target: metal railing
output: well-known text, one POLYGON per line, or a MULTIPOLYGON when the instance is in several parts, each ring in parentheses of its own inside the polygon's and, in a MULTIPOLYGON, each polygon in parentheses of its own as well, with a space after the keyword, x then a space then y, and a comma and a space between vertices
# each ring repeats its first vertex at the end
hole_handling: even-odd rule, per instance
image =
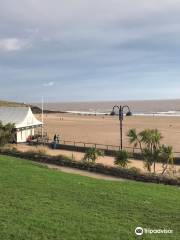
MULTIPOLYGON (((66 145, 70 145, 78 147, 93 147, 106 150, 118 150, 116 151, 120 150, 120 146, 118 145, 103 144, 99 143, 88 142, 76 141, 65 140, 61 140, 60 143, 61 144, 66 145)), ((130 150, 134 149, 131 147, 127 147, 127 146, 123 148, 128 149, 132 149, 130 150)), ((135 150, 140 150, 139 148, 135 148, 135 150)))
MULTIPOLYGON (((57 142, 56 148, 58 149, 62 149, 72 151, 85 152, 88 148, 92 148, 93 147, 104 151, 105 155, 110 156, 114 156, 114 154, 115 152, 120 150, 121 149, 120 146, 116 145, 106 144, 97 143, 89 142, 78 141, 66 140, 59 140, 61 141, 57 142)), ((125 149, 134 154, 132 155, 137 157, 134 157, 138 159, 142 158, 140 148, 134 148, 130 146, 123 146, 123 149, 125 149)), ((50 148, 53 141, 54 140, 47 138, 42 141, 42 139, 39 139, 32 142, 32 144, 41 144, 48 145, 50 148)), ((174 151, 174 158, 178 160, 178 164, 180 164, 180 152, 176 151, 174 151)))

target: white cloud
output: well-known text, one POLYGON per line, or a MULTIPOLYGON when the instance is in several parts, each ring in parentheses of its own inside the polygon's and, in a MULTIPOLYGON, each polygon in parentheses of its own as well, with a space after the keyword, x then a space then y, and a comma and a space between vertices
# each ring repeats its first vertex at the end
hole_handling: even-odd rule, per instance
POLYGON ((54 85, 54 82, 51 81, 51 82, 44 83, 43 86, 46 87, 50 87, 54 85))
POLYGON ((3 38, 5 39, 0 39, 0 50, 5 51, 9 51, 7 52, 14 51, 18 51, 23 49, 29 46, 30 45, 29 41, 25 39, 11 38, 3 38))

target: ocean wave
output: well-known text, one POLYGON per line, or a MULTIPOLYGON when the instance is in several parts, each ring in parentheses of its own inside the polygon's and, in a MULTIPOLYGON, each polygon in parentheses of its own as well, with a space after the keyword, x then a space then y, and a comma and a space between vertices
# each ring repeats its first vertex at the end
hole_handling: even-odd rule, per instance
POLYGON ((87 111, 66 111, 66 113, 76 114, 83 115, 107 115, 108 113, 103 112, 99 112, 91 111, 93 112, 87 111))
MULTIPOLYGON (((168 111, 166 112, 148 112, 150 113, 146 112, 147 113, 135 112, 133 114, 133 116, 169 116, 180 117, 180 111, 168 111)), ((82 115, 110 115, 110 112, 109 111, 105 112, 91 111, 65 111, 68 113, 82 115)))
POLYGON ((180 111, 169 111, 165 112, 158 112, 144 113, 135 113, 132 115, 137 116, 170 116, 179 117, 180 115, 180 111))

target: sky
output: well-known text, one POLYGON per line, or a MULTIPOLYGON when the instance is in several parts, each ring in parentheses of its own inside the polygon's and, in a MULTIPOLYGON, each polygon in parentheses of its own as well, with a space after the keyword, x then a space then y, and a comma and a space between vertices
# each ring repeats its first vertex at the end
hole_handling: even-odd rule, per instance
POLYGON ((43 95, 46 102, 86 101, 154 99, 165 99, 180 98, 180 0, 153 0, 149 1, 141 0, 63 0, 0 0, 0 99, 12 100, 24 102, 40 102, 43 95))

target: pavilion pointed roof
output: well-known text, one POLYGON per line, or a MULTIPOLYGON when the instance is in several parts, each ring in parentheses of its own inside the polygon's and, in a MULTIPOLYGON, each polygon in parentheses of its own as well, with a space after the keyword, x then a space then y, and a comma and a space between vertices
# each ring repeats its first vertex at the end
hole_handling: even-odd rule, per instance
POLYGON ((15 124, 15 128, 20 128, 38 126, 42 126, 43 123, 41 122, 36 118, 32 112, 30 107, 0 107, 0 121, 4 124, 10 123, 15 124))

